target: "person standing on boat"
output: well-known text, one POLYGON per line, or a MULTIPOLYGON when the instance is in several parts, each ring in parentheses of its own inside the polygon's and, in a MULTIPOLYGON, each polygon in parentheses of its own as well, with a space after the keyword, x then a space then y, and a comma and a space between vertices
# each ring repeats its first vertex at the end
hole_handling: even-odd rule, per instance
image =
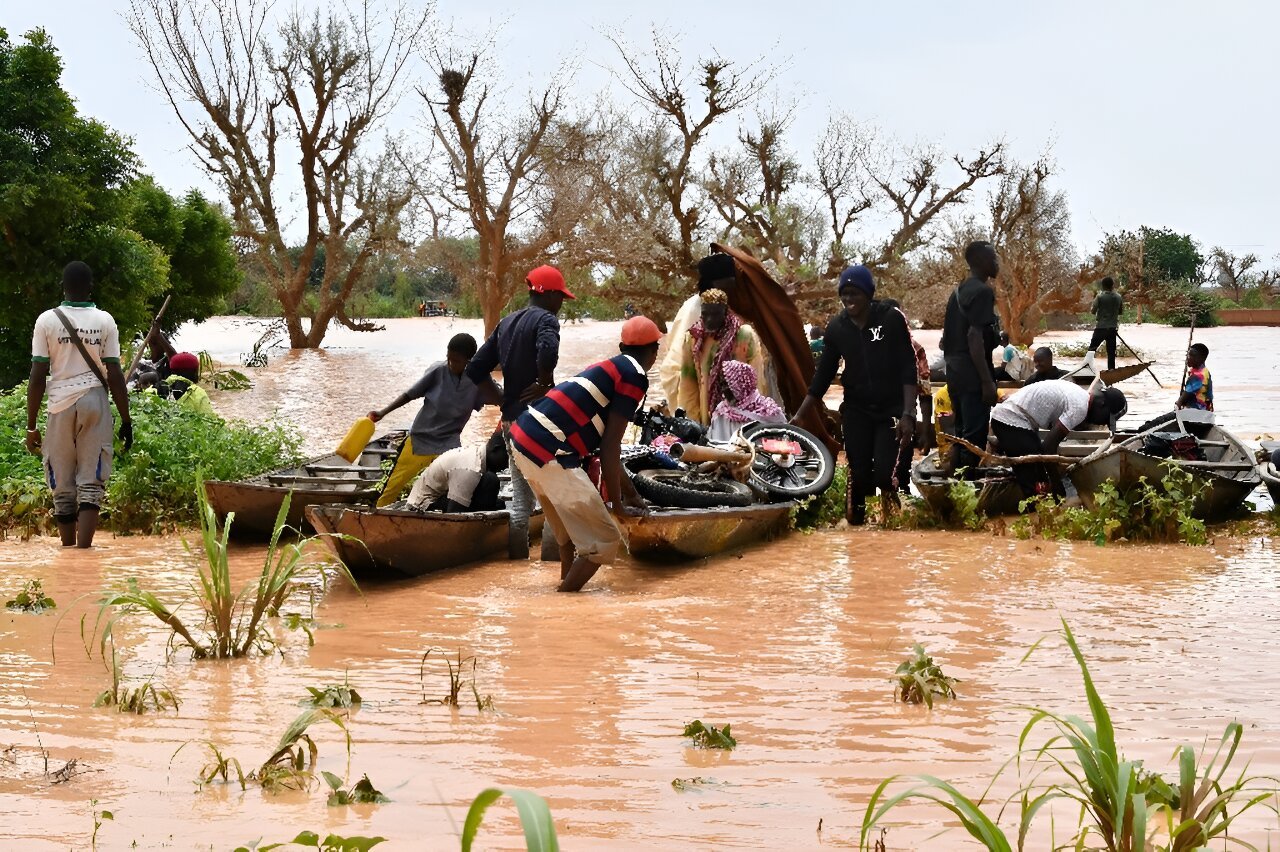
POLYGON ((487 443, 451 449, 435 458, 414 484, 406 501, 406 507, 420 511, 440 511, 450 513, 484 511, 492 511, 500 509, 498 473, 509 467, 509 457, 504 436, 500 430, 492 435, 487 443))
POLYGON ((63 547, 90 548, 96 531, 106 483, 111 472, 113 419, 108 398, 108 389, 120 415, 119 436, 126 451, 132 447, 133 433, 126 382, 119 362, 120 353, 118 329, 114 318, 91 302, 93 278, 89 265, 75 260, 64 268, 62 286, 65 299, 59 307, 43 312, 36 321, 32 341, 32 363, 27 394, 26 449, 33 454, 42 452, 46 480, 53 494, 53 513, 63 547), (47 417, 44 435, 38 429, 38 414, 47 390, 48 396, 47 417))
MULTIPOLYGON (((999 262, 994 246, 988 241, 973 241, 967 247, 964 255, 971 274, 953 290, 947 302, 941 345, 945 358, 948 390, 953 409, 956 435, 978 447, 985 447, 988 435, 990 411, 998 400, 990 356, 997 343, 999 321, 995 309, 995 294, 990 282, 999 274, 999 262)), ((975 454, 954 443, 950 467, 975 465, 978 460, 975 454)))
MULTIPOLYGON (((466 376, 478 385, 493 384, 491 373, 501 367, 504 379, 501 401, 503 430, 508 436, 508 449, 513 458, 515 454, 509 434, 511 426, 530 403, 543 397, 554 386, 554 371, 558 363, 560 339, 560 327, 557 317, 565 300, 576 298, 566 287, 563 275, 555 267, 544 265, 530 271, 526 279, 529 290, 529 305, 504 318, 481 347, 466 369, 466 376)), ((527 559, 529 555, 529 519, 534 509, 534 494, 520 470, 513 465, 510 473, 513 495, 509 510, 510 519, 508 557, 514 559, 527 559)))
POLYGON ((481 388, 464 372, 477 350, 477 342, 470 334, 460 333, 453 336, 447 344, 446 359, 430 365, 418 381, 384 408, 369 412, 367 416, 376 423, 414 399, 421 399, 422 403, 376 505, 382 507, 396 502, 417 476, 443 453, 461 446, 461 433, 473 413, 485 404, 498 404, 499 396, 491 381, 481 388))
POLYGON ((733 258, 728 254, 716 252, 700 260, 697 265, 698 274, 697 291, 682 304, 668 328, 668 336, 672 343, 659 367, 659 380, 667 399, 674 409, 679 392, 682 374, 682 345, 689 331, 700 319, 702 312, 702 296, 704 292, 714 289, 730 295, 737 284, 737 273, 733 258))
POLYGON ((1109 276, 1103 278, 1100 283, 1101 289, 1093 301, 1090 309, 1097 319, 1090 344, 1090 351, 1096 351, 1099 346, 1106 343, 1107 369, 1114 369, 1117 344, 1119 317, 1123 310, 1123 297, 1114 290, 1114 280, 1109 276))
POLYGON ((625 507, 642 508, 644 503, 621 468, 620 442, 649 386, 647 372, 656 363, 661 332, 649 318, 639 315, 623 323, 618 355, 593 365, 532 403, 510 426, 513 470, 519 470, 537 495, 560 550, 561 581, 557 591, 578 592, 602 565, 612 561, 622 546, 623 536, 611 514, 621 513, 625 507), (583 468, 589 457, 598 453, 601 465, 601 482, 608 497, 608 504, 583 468))
POLYGON ((1033 374, 1025 380, 1024 385, 1029 385, 1043 381, 1061 379, 1067 372, 1055 366, 1053 362, 1053 351, 1048 347, 1038 347, 1033 354, 1033 374))
POLYGON ((681 342, 680 379, 676 399, 676 407, 684 410, 685 416, 705 426, 709 425, 712 413, 723 398, 723 365, 729 361, 739 361, 749 364, 756 373, 757 381, 763 375, 764 363, 762 346, 754 330, 728 307, 728 294, 715 288, 701 293, 701 314, 681 342))
MULTIPOLYGON (((1069 432, 1085 422, 1107 426, 1114 432, 1117 419, 1127 411, 1127 402, 1122 392, 1114 388, 1100 388, 1094 393, 1070 381, 1045 381, 1022 387, 994 407, 991 417, 992 427, 1001 454, 1011 459, 1031 455, 1054 455, 1069 432), (1049 435, 1042 440, 1040 430, 1049 430, 1049 435)), ((1062 481, 1055 468, 1043 463, 1028 463, 1013 465, 1015 477, 1025 497, 1041 494, 1064 495, 1062 481)))
POLYGON ((865 499, 879 489, 886 507, 895 499, 894 472, 900 448, 914 438, 917 389, 917 366, 905 317, 899 310, 874 299, 875 285, 871 271, 863 265, 846 268, 838 279, 838 292, 845 309, 830 321, 824 336, 825 346, 808 393, 791 422, 801 421, 814 407, 819 407, 843 360, 842 385, 845 399, 841 407, 850 486, 846 518, 851 525, 865 524, 865 499))

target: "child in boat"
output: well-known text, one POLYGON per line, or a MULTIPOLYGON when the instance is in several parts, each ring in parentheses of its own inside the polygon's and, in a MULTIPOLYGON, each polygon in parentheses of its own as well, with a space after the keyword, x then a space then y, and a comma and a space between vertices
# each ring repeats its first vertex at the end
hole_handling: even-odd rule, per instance
POLYGON ((498 472, 507 469, 510 462, 504 439, 500 429, 484 444, 451 449, 435 458, 414 484, 407 501, 407 507, 420 511, 468 512, 500 510, 498 472))
POLYGON ((724 363, 721 371, 724 397, 713 411, 707 438, 712 441, 729 441, 744 424, 755 422, 777 424, 786 423, 785 412, 776 401, 760 393, 758 386, 758 380, 754 367, 744 362, 731 360, 724 363))
POLYGON ((1176 407, 1210 411, 1214 411, 1212 378, 1206 364, 1209 349, 1202 343, 1195 343, 1189 347, 1186 362, 1188 370, 1186 381, 1176 407))
POLYGON ((382 507, 396 501, 417 475, 425 469, 440 455, 461 445, 461 433, 473 413, 486 404, 500 404, 499 390, 489 382, 480 387, 463 373, 477 350, 477 342, 470 334, 460 333, 451 338, 447 346, 446 359, 431 365, 417 382, 383 409, 369 412, 367 416, 376 423, 390 413, 415 399, 422 399, 422 406, 412 424, 409 434, 376 505, 382 507))

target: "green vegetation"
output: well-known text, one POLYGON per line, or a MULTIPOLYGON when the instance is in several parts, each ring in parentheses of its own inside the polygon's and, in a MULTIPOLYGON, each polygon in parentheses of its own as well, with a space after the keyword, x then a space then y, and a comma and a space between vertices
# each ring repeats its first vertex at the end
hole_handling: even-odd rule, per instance
POLYGON ((343 718, 327 709, 311 709, 298 716, 282 736, 276 750, 249 778, 259 783, 267 792, 277 792, 283 789, 307 790, 314 780, 319 752, 318 746, 307 732, 310 726, 317 721, 329 721, 342 730, 345 738, 348 757, 351 749, 351 738, 343 718))
POLYGON ((323 852, 364 852, 387 840, 383 837, 370 837, 358 836, 344 837, 334 834, 329 834, 322 838, 316 832, 302 831, 292 841, 259 845, 255 842, 247 846, 237 847, 233 852, 265 852, 291 845, 317 849, 323 852))
POLYGON ((1118 746, 1110 712, 1094 686, 1085 658, 1065 619, 1062 633, 1081 673, 1090 717, 1064 716, 1036 708, 1019 736, 1017 754, 998 771, 997 777, 1013 765, 1020 774, 1019 789, 1001 806, 986 799, 995 779, 975 801, 944 780, 931 776, 916 776, 916 785, 889 796, 887 790, 899 777, 889 777, 875 788, 863 817, 859 846, 869 849, 874 830, 898 804, 910 800, 932 802, 951 812, 968 834, 996 852, 1012 852, 1016 843, 997 823, 1007 807, 1017 800, 1018 821, 1016 848, 1023 849, 1039 810, 1057 798, 1074 802, 1071 812, 1080 814, 1072 838, 1054 848, 1189 852, 1221 839, 1229 843, 1227 832, 1235 818, 1259 804, 1275 810, 1268 802, 1275 794, 1245 770, 1227 775, 1243 737, 1240 723, 1230 722, 1211 755, 1199 754, 1189 745, 1179 746, 1174 755, 1179 774, 1176 786, 1124 756, 1118 746), (1163 823, 1168 842, 1159 844, 1154 829, 1163 823), (1053 730, 1041 741, 1032 740, 1045 725, 1053 730))
POLYGON ((6 608, 10 610, 34 613, 39 613, 49 609, 56 608, 56 602, 51 598, 44 594, 42 587, 42 581, 38 579, 32 579, 27 581, 23 588, 14 598, 6 603, 6 608))
POLYGON ((982 529, 986 522, 986 517, 979 509, 979 492, 974 483, 965 479, 956 479, 949 485, 948 493, 952 506, 952 516, 949 520, 956 526, 970 530, 977 530, 982 529))
POLYGON ((312 696, 302 702, 308 705, 319 708, 338 708, 347 709, 358 707, 362 702, 361 696, 350 684, 344 676, 344 682, 340 684, 332 684, 320 689, 312 687, 305 687, 312 696))
POLYGON ((946 675, 927 653, 921 644, 917 643, 913 645, 911 657, 899 665, 895 671, 896 682, 895 691, 895 699, 907 703, 924 704, 931 709, 935 698, 952 699, 956 697, 954 685, 960 681, 946 675))
POLYGON ((103 656, 116 621, 125 613, 140 609, 154 615, 173 631, 177 640, 191 648, 195 658, 233 658, 272 651, 274 643, 267 629, 267 619, 275 617, 300 576, 326 565, 334 565, 339 575, 359 590, 349 571, 339 562, 318 562, 308 553, 312 537, 280 544, 291 497, 287 495, 279 511, 258 580, 237 593, 232 591, 228 558, 228 542, 232 515, 223 526, 206 500, 202 483, 197 492, 204 562, 197 566, 197 601, 204 617, 194 631, 168 606, 151 593, 141 589, 135 578, 130 578, 123 592, 109 594, 102 600, 95 629, 100 625, 103 656), (117 613, 107 614, 111 607, 121 608, 117 613))
POLYGON ((330 789, 330 793, 327 802, 329 806, 344 806, 354 804, 379 804, 386 803, 391 800, 375 788, 367 775, 362 776, 361 780, 348 789, 343 789, 343 779, 332 773, 323 770, 321 774, 330 789))
MULTIPOLYGON (((130 400, 135 436, 133 449, 125 454, 117 447, 104 510, 104 527, 118 533, 160 533, 196 523, 199 517, 196 483, 200 474, 209 479, 237 480, 294 463, 299 459, 299 437, 281 424, 246 424, 205 417, 150 394, 134 394, 130 400)), ((51 500, 40 457, 25 452, 26 387, 24 383, 8 393, 0 393, 0 532, 13 531, 25 536, 52 529, 51 500)))
POLYGON ((198 354, 199 369, 198 380, 206 389, 211 388, 218 390, 236 391, 249 389, 252 385, 250 379, 243 373, 235 369, 222 367, 212 360, 212 356, 205 350, 201 350, 198 354))
POLYGON ((449 659, 446 652, 440 648, 432 648, 423 654, 420 664, 419 677, 423 692, 422 704, 436 704, 455 707, 459 706, 459 697, 464 685, 469 686, 478 711, 494 710, 492 694, 481 698, 477 687, 475 675, 478 660, 473 656, 462 658, 459 649, 454 660, 449 659), (444 696, 437 699, 427 699, 426 694, 426 667, 429 659, 435 653, 446 665, 450 691, 444 696))
POLYGON ((112 812, 105 809, 99 810, 97 806, 99 802, 94 798, 90 803, 93 822, 93 831, 91 837, 91 850, 97 850, 96 842, 99 832, 104 822, 109 821, 114 821, 114 816, 112 812))
POLYGON ((150 676, 137 687, 122 686, 119 662, 113 646, 111 664, 112 686, 98 695, 94 702, 95 707, 115 707, 119 712, 140 715, 151 709, 159 712, 171 706, 175 711, 180 707, 180 702, 173 691, 164 686, 156 686, 150 676))
POLYGON ((671 784, 672 788, 679 792, 684 792, 688 790, 697 788, 712 783, 711 779, 699 776, 691 778, 677 778, 672 780, 671 784))
MULTIPOLYGON (((238 759, 224 753, 218 745, 210 741, 204 741, 200 743, 207 749, 210 755, 210 760, 200 771, 197 776, 197 785, 202 786, 218 781, 224 784, 231 783, 231 771, 234 770, 236 780, 242 791, 246 789, 246 776, 238 759)), ((190 743, 184 743, 174 753, 174 757, 190 743)))
POLYGON ((845 517, 847 478, 847 466, 837 466, 831 485, 823 493, 803 499, 791 513, 791 528, 807 533, 815 530, 834 526, 845 517))
POLYGON ((691 738, 695 746, 701 748, 731 750, 736 747, 737 741, 731 734, 731 726, 727 724, 720 728, 710 725, 705 725, 699 720, 695 720, 686 724, 683 729, 682 736, 691 738))
POLYGON ((514 788, 488 788, 480 793, 473 801, 465 818, 461 841, 461 852, 470 852, 487 809, 502 796, 507 796, 516 804, 526 843, 526 852, 559 852, 558 841, 551 812, 544 798, 531 791, 514 788))

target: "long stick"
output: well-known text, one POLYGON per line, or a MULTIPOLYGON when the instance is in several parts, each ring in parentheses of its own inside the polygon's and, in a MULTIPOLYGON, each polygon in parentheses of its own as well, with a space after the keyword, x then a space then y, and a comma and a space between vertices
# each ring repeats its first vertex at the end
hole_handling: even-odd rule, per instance
POLYGON ((136 369, 143 355, 146 351, 153 332, 162 318, 167 309, 171 299, 171 293, 165 299, 146 335, 136 351, 132 362, 129 369, 125 374, 126 380, 131 376, 136 369))
MULTIPOLYGON (((1117 329, 1117 338, 1130 352, 1135 357, 1140 361, 1143 360, 1141 355, 1139 355, 1133 347, 1126 342, 1119 334, 1117 329)), ((1165 388, 1153 371, 1152 371, 1150 366, 1147 366, 1146 370, 1152 377, 1160 388, 1165 388)))
POLYGON ((1194 305, 1192 305, 1189 336, 1186 351, 1184 351, 1184 369, 1179 387, 1180 400, 1181 394, 1185 388, 1189 367, 1186 361, 1186 356, 1192 344, 1195 329, 1196 315, 1194 311, 1194 305))
POLYGON ((982 450, 962 438, 955 435, 948 435, 946 440, 955 442, 979 458, 978 464, 985 464, 989 462, 1004 465, 1027 464, 1074 464, 1081 460, 1072 456, 1053 456, 1049 455, 1021 456, 1011 458, 982 450))

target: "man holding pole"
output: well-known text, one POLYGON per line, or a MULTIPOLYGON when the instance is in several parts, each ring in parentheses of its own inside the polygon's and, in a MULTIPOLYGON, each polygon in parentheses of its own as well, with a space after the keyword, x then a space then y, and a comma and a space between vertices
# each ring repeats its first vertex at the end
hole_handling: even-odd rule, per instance
POLYGON ((1095 298, 1090 309, 1097 319, 1089 350, 1094 351, 1105 342, 1107 355, 1107 370, 1114 370, 1117 344, 1119 317, 1123 310, 1123 299, 1114 289, 1114 280, 1109 276, 1103 278, 1100 284, 1101 289, 1095 298))

